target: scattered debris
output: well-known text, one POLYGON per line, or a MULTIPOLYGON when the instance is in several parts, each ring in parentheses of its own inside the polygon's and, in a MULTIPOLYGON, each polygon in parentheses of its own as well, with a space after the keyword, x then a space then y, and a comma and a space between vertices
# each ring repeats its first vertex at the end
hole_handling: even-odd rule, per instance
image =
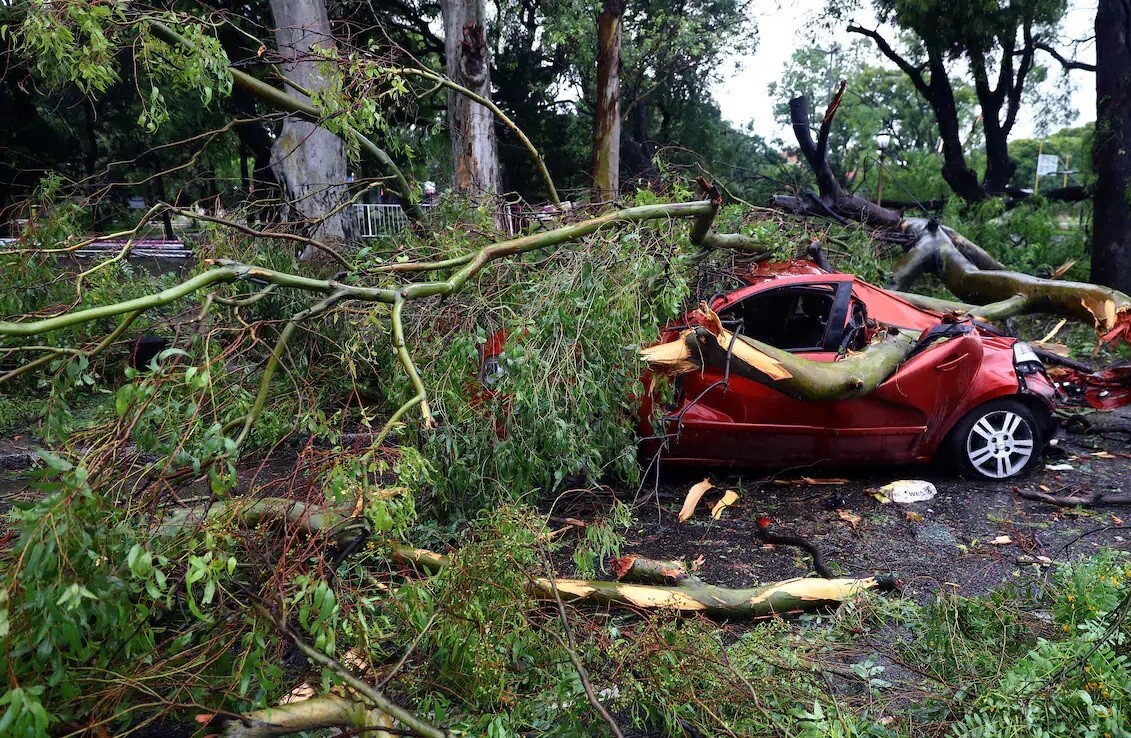
POLYGON ((905 514, 905 519, 909 522, 918 523, 924 521, 924 516, 920 513, 913 511, 907 511, 905 514))
POLYGON ((1077 468, 1070 464, 1064 463, 1060 463, 1058 464, 1051 464, 1045 465, 1045 470, 1050 471, 1073 471, 1077 468))
POLYGON ((1007 535, 1000 535, 986 543, 997 546, 1008 545, 1014 543, 1011 537, 1007 535))
POLYGON ((880 488, 880 492, 892 502, 899 504, 910 504, 929 500, 935 497, 937 493, 935 486, 929 482, 921 480, 896 480, 880 488))
POLYGON ((868 494, 875 499, 881 504, 887 504, 891 503, 891 499, 886 496, 883 492, 878 489, 868 491, 868 494))
POLYGON ((712 509, 711 514, 712 518, 719 520, 724 510, 739 499, 738 494, 733 490, 727 489, 720 500, 716 502, 712 509))
POLYGON ((1039 555, 1041 556, 1021 555, 1016 560, 1018 564, 1026 565, 1029 564, 1036 564, 1042 566, 1052 566, 1053 560, 1047 556, 1039 555))
POLYGON ((816 478, 805 476, 792 479, 776 479, 772 482, 777 485, 802 486, 811 486, 842 485, 847 484, 850 480, 843 478, 816 478))
POLYGON ((837 514, 840 519, 848 523, 854 530, 862 520, 863 517, 848 510, 841 509, 837 510, 837 514))
POLYGON ((678 516, 679 522, 683 523, 693 515, 698 504, 705 493, 714 487, 709 479, 705 479, 691 487, 686 496, 678 516))
POLYGON ((777 544, 800 548, 811 555, 814 569, 822 578, 833 579, 831 571, 827 568, 820 550, 808 540, 795 536, 777 534, 771 531, 772 521, 768 516, 761 515, 756 519, 755 535, 765 544, 777 544))

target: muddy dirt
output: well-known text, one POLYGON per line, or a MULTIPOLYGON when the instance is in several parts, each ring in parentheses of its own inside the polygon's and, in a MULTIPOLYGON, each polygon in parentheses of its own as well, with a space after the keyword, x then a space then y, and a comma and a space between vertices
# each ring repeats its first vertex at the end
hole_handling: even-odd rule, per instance
POLYGON ((1014 489, 1042 490, 1062 495, 1072 491, 1131 491, 1131 445, 1119 439, 1075 436, 1066 438, 1062 435, 1058 447, 1029 477, 1003 482, 970 482, 935 467, 870 468, 861 470, 796 469, 769 474, 704 474, 702 469, 665 473, 658 490, 628 534, 624 552, 649 557, 690 561, 703 556, 698 575, 706 581, 729 586, 743 586, 810 574, 813 566, 808 555, 793 547, 762 545, 755 536, 756 517, 768 514, 777 533, 803 537, 816 544, 833 570, 847 575, 898 572, 907 594, 921 599, 942 586, 956 586, 964 594, 979 594, 1008 583, 1043 574, 1043 568, 1028 561, 1043 556, 1055 561, 1083 555, 1104 546, 1131 549, 1131 530, 1124 528, 1124 516, 1131 527, 1131 506, 1099 506, 1089 509, 1065 509, 1021 498, 1014 489), (910 504, 881 503, 871 493, 897 479, 927 480, 938 490, 934 499, 910 504), (718 487, 703 497, 696 514, 684 524, 676 516, 688 488, 706 476, 718 487), (710 518, 711 505, 729 488, 741 496, 717 521, 710 518), (1059 465, 1071 466, 1064 471, 1048 468, 1059 465))
MULTIPOLYGON (((1062 431, 1057 449, 1029 477, 1005 482, 968 482, 940 468, 791 469, 772 473, 712 473, 692 469, 664 471, 659 487, 648 491, 618 490, 617 497, 629 500, 652 493, 627 534, 623 552, 661 559, 700 560, 698 574, 705 581, 728 586, 748 586, 812 573, 810 557, 794 547, 764 547, 755 536, 756 517, 768 514, 777 533, 803 537, 819 546, 832 570, 848 575, 898 572, 905 596, 927 601, 941 588, 954 587, 964 595, 980 594, 1004 585, 1028 586, 1045 577, 1051 568, 1029 562, 1043 556, 1055 561, 1081 556, 1105 546, 1131 550, 1131 531, 1122 518, 1131 522, 1131 506, 1100 506, 1090 509, 1066 509, 1020 498, 1014 488, 1065 494, 1070 491, 1131 491, 1131 434, 1115 433, 1104 436, 1065 436, 1062 431), (933 499, 911 504, 881 503, 873 495, 874 490, 896 479, 929 480, 938 491, 933 499), (688 488, 706 476, 715 484, 690 520, 679 524, 677 514, 688 488), (711 519, 710 508, 726 489, 734 489, 741 497, 716 520, 711 519)), ((309 490, 306 469, 295 469, 293 457, 248 463, 241 471, 239 493, 303 496, 309 490)), ((18 472, 0 472, 0 516, 15 501, 32 496, 18 472)), ((553 514, 585 517, 608 503, 608 497, 577 499, 560 497, 553 514)), ((145 738, 187 738, 195 726, 169 722, 154 724, 137 734, 145 738)), ((568 549, 558 556, 558 571, 566 577, 574 573, 568 549)), ((25 444, 8 444, 10 453, 31 451, 25 444)))

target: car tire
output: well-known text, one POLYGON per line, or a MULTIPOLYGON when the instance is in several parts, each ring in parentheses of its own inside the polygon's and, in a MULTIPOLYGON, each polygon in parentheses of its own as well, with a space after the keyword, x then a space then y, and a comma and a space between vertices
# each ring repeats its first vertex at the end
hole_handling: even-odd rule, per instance
POLYGON ((1031 409, 1022 402, 1011 398, 1000 398, 983 404, 966 415, 956 424, 949 437, 949 456, 957 465, 962 475, 968 479, 989 480, 1002 480, 1021 476, 1031 471, 1040 461, 1044 443, 1042 427, 1031 409))

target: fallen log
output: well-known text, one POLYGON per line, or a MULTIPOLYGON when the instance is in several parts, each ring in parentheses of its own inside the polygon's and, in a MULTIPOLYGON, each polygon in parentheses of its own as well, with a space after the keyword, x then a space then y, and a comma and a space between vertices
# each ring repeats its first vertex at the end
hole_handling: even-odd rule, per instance
POLYGON ((365 731, 364 735, 376 738, 391 738, 395 735, 402 735, 403 731, 396 729, 394 720, 379 709, 368 707, 361 699, 342 690, 342 693, 335 692, 257 710, 245 714, 239 719, 229 721, 222 734, 224 738, 264 738, 320 729, 335 728, 365 731))
MULTIPOLYGON (((629 580, 636 578, 649 584, 642 584, 631 581, 608 581, 539 577, 531 580, 531 593, 543 599, 554 599, 554 588, 563 600, 646 609, 664 609, 687 613, 702 613, 713 617, 736 618, 764 617, 833 607, 869 589, 888 591, 896 587, 897 580, 893 573, 861 578, 797 578, 750 588, 730 588, 707 584, 686 570, 682 564, 633 557, 626 564, 623 559, 613 563, 620 566, 629 580)), ((428 571, 438 571, 450 563, 446 556, 422 549, 395 547, 392 552, 395 559, 428 571)))
POLYGON ((1091 507, 1102 504, 1113 505, 1124 505, 1131 504, 1131 493, 1108 493, 1090 490, 1086 491, 1073 491, 1068 494, 1064 495, 1014 488, 1014 493, 1025 499, 1041 502, 1061 507, 1091 507))
POLYGON ((913 303, 929 309, 942 311, 959 310, 987 320, 996 320, 1027 313, 1043 313, 1061 316, 1095 326, 1101 342, 1131 341, 1131 298, 1116 290, 1093 284, 1045 279, 1009 270, 985 250, 935 219, 906 218, 900 213, 844 191, 831 169, 827 156, 831 124, 841 101, 843 86, 828 107, 816 141, 811 133, 808 100, 803 96, 790 101, 791 122, 799 147, 818 184, 818 195, 781 195, 772 199, 770 207, 800 215, 861 223, 872 229, 877 237, 903 246, 905 254, 894 267, 888 288, 905 292, 921 275, 933 272, 962 303, 902 294, 913 303))
POLYGON ((700 324, 683 332, 676 340, 642 349, 641 357, 652 371, 660 374, 675 375, 701 370, 706 366, 714 366, 775 389, 801 401, 832 401, 867 395, 895 372, 915 346, 915 336, 906 332, 892 332, 869 344, 862 352, 850 352, 846 358, 832 362, 814 361, 723 329, 718 316, 703 302, 693 318, 700 324))

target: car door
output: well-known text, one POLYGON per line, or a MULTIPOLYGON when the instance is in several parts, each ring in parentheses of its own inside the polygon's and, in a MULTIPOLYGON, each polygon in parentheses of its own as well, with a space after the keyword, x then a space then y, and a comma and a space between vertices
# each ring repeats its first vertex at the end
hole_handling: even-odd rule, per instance
MULTIPOLYGON (((725 368, 709 367, 702 371, 685 374, 680 379, 680 399, 675 411, 668 415, 666 426, 671 457, 751 465, 789 465, 819 461, 826 436, 828 404, 798 401, 773 388, 727 372, 725 368)), ((833 282, 814 284, 799 284, 767 289, 720 309, 719 316, 730 330, 813 360, 832 361, 837 355, 835 347, 842 338, 851 282, 833 282)))
POLYGON ((982 343, 970 334, 934 344, 911 358, 873 392, 863 397, 831 403, 829 409, 827 454, 832 461, 843 463, 857 461, 905 463, 928 460, 923 452, 923 442, 934 425, 955 412, 969 389, 981 363, 983 351, 982 343))

